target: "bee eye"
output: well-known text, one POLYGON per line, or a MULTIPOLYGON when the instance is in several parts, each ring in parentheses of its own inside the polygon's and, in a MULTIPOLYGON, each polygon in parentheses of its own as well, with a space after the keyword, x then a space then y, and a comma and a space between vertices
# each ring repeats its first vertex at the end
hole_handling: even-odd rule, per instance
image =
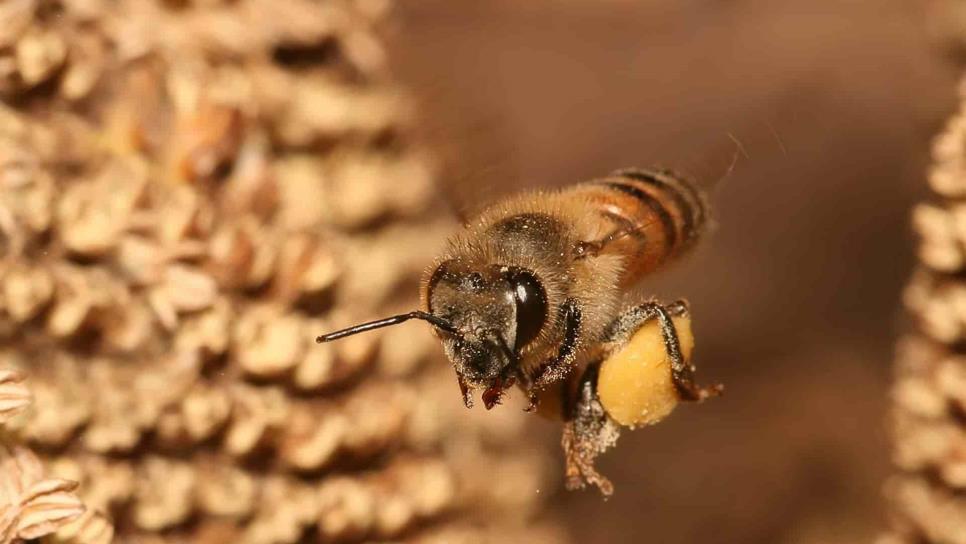
POLYGON ((518 270, 509 270, 506 274, 506 279, 510 282, 516 307, 516 319, 517 327, 515 343, 515 350, 518 351, 536 338, 542 329, 546 319, 547 307, 546 294, 540 282, 530 271, 518 270))

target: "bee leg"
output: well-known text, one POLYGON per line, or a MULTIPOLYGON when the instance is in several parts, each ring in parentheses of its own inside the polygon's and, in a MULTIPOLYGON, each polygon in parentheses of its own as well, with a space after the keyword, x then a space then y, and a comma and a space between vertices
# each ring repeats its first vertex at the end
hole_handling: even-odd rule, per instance
POLYGON ((671 367, 671 376, 681 399, 687 401, 701 401, 721 394, 723 390, 721 383, 705 387, 697 385, 694 380, 695 366, 684 360, 675 326, 671 317, 680 316, 689 317, 688 304, 681 299, 666 306, 652 301, 632 308, 621 315, 611 324, 606 334, 606 342, 622 347, 638 329, 652 319, 658 319, 671 367))
POLYGON ((566 488, 571 489, 580 489, 589 484, 595 485, 606 498, 613 493, 613 484, 596 470, 595 461, 598 456, 615 444, 619 435, 619 426, 610 419, 600 402, 596 391, 599 363, 594 363, 587 368, 578 385, 575 398, 565 403, 566 420, 562 440, 566 464, 566 488))
POLYGON ((573 368, 580 339, 582 312, 576 300, 568 299, 559 307, 565 324, 564 336, 555 356, 549 360, 544 362, 524 381, 529 400, 529 405, 525 411, 532 411, 536 408, 538 401, 538 393, 551 384, 561 381, 566 378, 573 368))

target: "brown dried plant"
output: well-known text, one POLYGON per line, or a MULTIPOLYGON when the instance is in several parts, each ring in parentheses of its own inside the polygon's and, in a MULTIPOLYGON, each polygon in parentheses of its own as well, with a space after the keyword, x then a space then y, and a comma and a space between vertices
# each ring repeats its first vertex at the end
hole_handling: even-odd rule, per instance
POLYGON ((966 334, 966 288, 962 275, 966 267, 966 210, 961 201, 966 192, 966 88, 964 84, 960 111, 948 122, 945 131, 935 140, 929 182, 935 199, 915 206, 912 223, 919 236, 917 252, 919 264, 904 293, 905 306, 916 321, 915 330, 905 335, 899 342, 893 390, 892 424, 895 442, 894 461, 901 473, 892 478, 885 487, 893 507, 893 532, 880 540, 881 544, 924 543, 966 544, 966 502, 963 498, 966 482, 966 359, 962 351, 966 334))
MULTIPOLYGON (((249 0, 244 2, 133 0, 13 0, 0 3, 0 364, 29 376, 35 402, 11 429, 10 437, 35 448, 56 477, 73 480, 84 503, 114 520, 118 542, 215 542, 284 543, 324 541, 545 542, 566 540, 557 525, 540 517, 546 460, 520 446, 529 440, 522 413, 476 414, 462 410, 452 371, 443 364, 428 332, 410 329, 363 336, 335 345, 315 345, 313 338, 322 331, 414 303, 416 279, 451 226, 433 206, 434 168, 431 158, 410 143, 411 112, 405 96, 389 80, 378 28, 389 12, 385 0, 249 0)), ((87 512, 55 536, 59 543, 109 541, 109 519, 87 512)), ((17 407, 20 398, 0 385, 0 414, 17 407)))

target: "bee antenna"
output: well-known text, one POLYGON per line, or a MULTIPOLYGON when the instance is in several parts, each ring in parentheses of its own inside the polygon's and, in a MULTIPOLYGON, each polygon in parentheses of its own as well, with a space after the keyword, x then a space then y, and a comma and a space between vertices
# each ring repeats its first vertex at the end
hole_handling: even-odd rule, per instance
POLYGON ((316 339, 317 344, 340 339, 349 336, 380 328, 399 324, 412 319, 418 319, 426 321, 430 323, 435 327, 446 332, 462 338, 460 331, 449 321, 424 311, 414 311, 402 314, 356 325, 334 332, 318 336, 316 339))

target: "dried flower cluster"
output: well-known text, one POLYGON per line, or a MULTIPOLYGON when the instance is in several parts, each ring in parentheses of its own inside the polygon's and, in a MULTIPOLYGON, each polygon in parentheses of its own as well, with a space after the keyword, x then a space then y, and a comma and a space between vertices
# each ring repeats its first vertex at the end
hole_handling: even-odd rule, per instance
MULTIPOLYGON (((78 492, 90 508, 112 516, 121 542, 231 542, 276 543, 384 540, 463 542, 563 541, 556 526, 536 522, 545 462, 519 450, 526 434, 519 415, 508 410, 482 417, 462 410, 452 371, 440 363, 431 335, 405 327, 317 346, 313 336, 352 321, 414 304, 415 280, 449 227, 432 209, 433 165, 407 142, 408 102, 385 78, 385 53, 374 32, 389 7, 385 1, 221 0, 11 0, 0 3, 0 361, 30 377, 34 404, 11 428, 11 435, 43 452, 53 474, 79 483, 78 492)), ((99 542, 111 527, 104 518, 86 514, 58 534, 58 542, 99 542)), ((19 393, 0 384, 0 414, 18 408, 19 393)))
POLYGON ((900 340, 897 358, 892 417, 895 439, 894 462, 902 472, 891 479, 886 488, 894 509, 893 533, 881 540, 881 544, 923 543, 966 544, 966 362, 966 281, 966 211, 961 198, 966 195, 966 89, 964 85, 963 107, 937 139, 933 150, 934 164, 929 175, 930 186, 936 197, 935 201, 918 205, 913 212, 913 224, 919 236, 918 256, 920 264, 905 292, 905 305, 916 321, 916 330, 900 340))

